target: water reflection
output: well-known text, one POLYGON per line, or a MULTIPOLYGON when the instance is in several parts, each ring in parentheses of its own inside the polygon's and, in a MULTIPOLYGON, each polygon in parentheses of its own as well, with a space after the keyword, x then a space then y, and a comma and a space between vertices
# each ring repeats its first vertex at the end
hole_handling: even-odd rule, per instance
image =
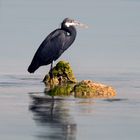
POLYGON ((54 139, 61 140, 76 140, 76 137, 77 127, 74 121, 72 116, 70 116, 69 111, 70 111, 68 105, 67 103, 66 105, 66 100, 61 98, 54 99, 54 100, 48 96, 44 95, 45 96, 34 95, 32 92, 31 97, 32 101, 30 106, 29 108, 30 110, 33 114, 33 118, 35 121, 39 130, 39 133, 36 135, 37 139, 43 139, 56 140, 54 139))

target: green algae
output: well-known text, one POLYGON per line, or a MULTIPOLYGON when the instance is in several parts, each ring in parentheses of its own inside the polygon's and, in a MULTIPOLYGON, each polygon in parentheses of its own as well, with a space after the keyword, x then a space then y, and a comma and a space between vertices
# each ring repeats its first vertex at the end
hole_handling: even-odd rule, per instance
MULTIPOLYGON (((69 63, 70 62, 63 61, 59 61, 56 65, 52 70, 53 80, 53 84, 56 85, 60 83, 63 84, 72 83, 76 83, 77 81, 75 77, 71 67, 69 63)), ((51 83, 50 82, 50 79, 49 72, 45 77, 43 81, 44 82, 47 84, 51 83)))
POLYGON ((52 88, 47 91, 47 94, 51 96, 70 96, 72 92, 73 88, 73 85, 69 84, 65 84, 67 85, 56 85, 52 88))
POLYGON ((46 75, 43 81, 45 84, 47 88, 46 93, 47 94, 51 96, 67 96, 74 95, 75 97, 82 98, 106 98, 115 96, 116 94, 115 90, 110 86, 105 85, 98 83, 96 83, 90 80, 85 80, 78 82, 77 81, 75 77, 71 67, 69 63, 70 62, 63 61, 59 61, 56 65, 52 70, 53 79, 50 79, 50 77, 49 73, 46 75))
POLYGON ((98 83, 96 83, 90 80, 84 80, 80 82, 75 85, 73 90, 74 92, 75 97, 84 98, 99 98, 112 97, 116 95, 116 93, 114 89, 110 86, 108 86, 98 83))

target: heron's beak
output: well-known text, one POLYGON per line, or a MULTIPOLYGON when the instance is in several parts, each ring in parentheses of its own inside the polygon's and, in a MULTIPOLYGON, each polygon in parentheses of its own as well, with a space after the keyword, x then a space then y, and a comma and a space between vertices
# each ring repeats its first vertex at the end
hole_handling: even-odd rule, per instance
POLYGON ((88 28, 88 26, 84 24, 74 20, 74 25, 77 26, 84 28, 88 28))

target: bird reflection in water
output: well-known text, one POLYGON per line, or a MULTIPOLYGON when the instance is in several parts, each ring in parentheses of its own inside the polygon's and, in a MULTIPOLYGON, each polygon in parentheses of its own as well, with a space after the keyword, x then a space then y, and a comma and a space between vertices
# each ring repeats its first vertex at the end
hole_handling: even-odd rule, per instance
POLYGON ((33 114, 33 118, 35 121, 39 129, 39 134, 36 135, 38 139, 57 140, 76 140, 76 135, 77 127, 73 119, 71 115, 70 117, 68 105, 66 103, 68 100, 60 98, 54 99, 50 98, 49 99, 47 95, 41 96, 34 96, 34 94, 31 94, 31 97, 32 101, 29 108, 30 110, 33 114))

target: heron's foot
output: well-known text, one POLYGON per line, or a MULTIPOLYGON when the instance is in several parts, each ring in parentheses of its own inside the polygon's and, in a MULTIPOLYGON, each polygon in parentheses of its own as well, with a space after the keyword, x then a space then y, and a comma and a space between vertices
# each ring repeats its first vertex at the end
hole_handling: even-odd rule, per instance
POLYGON ((54 83, 54 77, 52 71, 52 69, 50 69, 49 74, 50 78, 49 82, 50 84, 50 89, 52 87, 53 89, 54 83))
POLYGON ((53 79, 53 75, 52 68, 49 72, 50 79, 53 79))
POLYGON ((49 90, 54 88, 55 84, 54 86, 54 79, 52 78, 50 78, 46 85, 47 86, 49 90))

